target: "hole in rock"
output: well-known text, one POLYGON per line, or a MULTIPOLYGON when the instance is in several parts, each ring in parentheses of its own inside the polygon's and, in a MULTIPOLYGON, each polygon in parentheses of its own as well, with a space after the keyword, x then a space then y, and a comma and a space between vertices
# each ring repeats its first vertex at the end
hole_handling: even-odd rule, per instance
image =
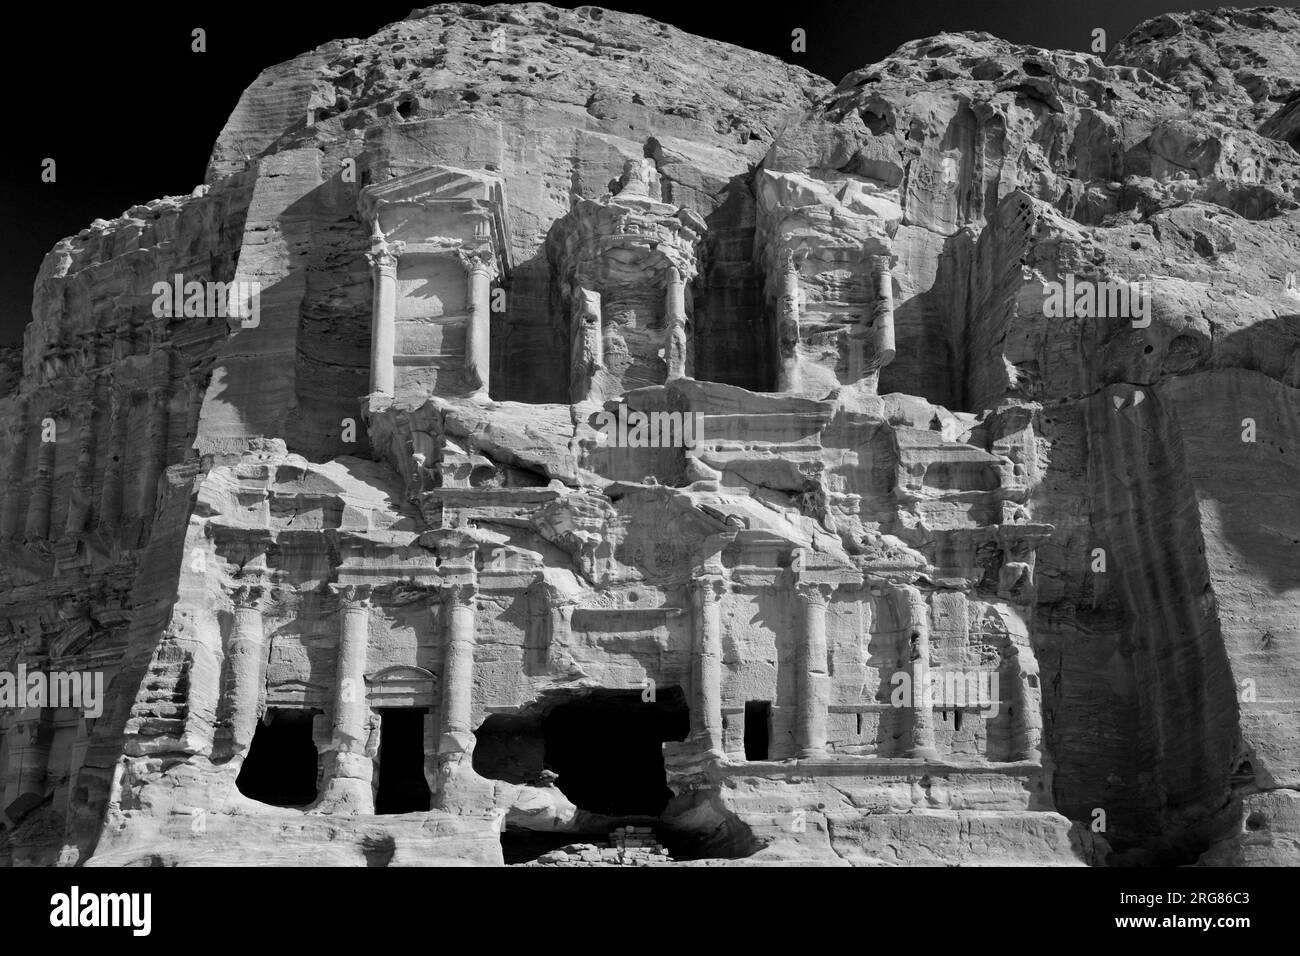
POLYGON ((689 713, 683 692, 677 687, 660 687, 653 701, 643 701, 641 690, 595 690, 551 709, 541 721, 545 766, 557 775, 556 786, 576 805, 588 811, 609 815, 659 815, 672 797, 666 781, 662 743, 684 740, 689 731, 689 713))
POLYGON ((266 718, 257 726, 251 746, 236 781, 237 789, 246 797, 272 806, 295 807, 310 805, 317 796, 318 755, 312 732, 313 717, 318 711, 270 709, 266 718))
POLYGON ((375 803, 376 814, 397 814, 430 810, 431 793, 424 775, 424 719, 426 711, 422 708, 395 708, 381 710, 381 729, 379 759, 379 783, 375 803))
POLYGON ((745 756, 747 760, 768 760, 770 734, 771 706, 770 701, 747 701, 745 705, 744 740, 745 756))

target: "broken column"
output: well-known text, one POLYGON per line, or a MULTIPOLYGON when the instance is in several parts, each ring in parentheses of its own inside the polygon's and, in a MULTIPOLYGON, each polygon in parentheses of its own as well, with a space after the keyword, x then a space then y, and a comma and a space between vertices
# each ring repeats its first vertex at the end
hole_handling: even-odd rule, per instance
POLYGON ((690 712, 692 723, 691 733, 705 757, 721 760, 725 755, 722 707, 722 630, 720 601, 727 589, 726 579, 718 573, 695 578, 690 584, 694 615, 694 632, 693 677, 695 700, 690 712))
POLYGON ((394 358, 396 338, 397 281, 396 274, 402 243, 388 243, 376 222, 372 238, 372 247, 366 258, 372 269, 373 292, 371 362, 371 392, 389 396, 394 395, 394 358))
POLYGON ((829 678, 827 663, 826 613, 832 589, 830 585, 800 582, 795 586, 802 606, 799 653, 796 657, 798 689, 795 734, 798 758, 824 755, 826 751, 829 696, 829 678))
POLYGON ((233 592, 233 623, 226 651, 228 671, 227 698, 232 753, 245 753, 251 745, 264 705, 263 673, 265 660, 264 633, 261 603, 264 590, 259 584, 237 587, 233 592))
POLYGON ((687 349, 685 295, 685 280, 681 268, 674 265, 668 269, 665 309, 665 344, 664 351, 668 381, 686 376, 687 349))
POLYGON ((1006 698, 1000 705, 1008 711, 1007 718, 1011 721, 1010 750, 1007 759, 1011 761, 1041 761, 1043 724, 1038 664, 1031 650, 1012 641, 1003 661, 1000 685, 1006 688, 1006 698))
POLYGON ((467 296, 468 318, 466 331, 465 364, 466 376, 476 397, 487 397, 489 390, 490 364, 490 332, 491 282, 496 273, 495 255, 489 250, 460 251, 459 258, 466 271, 468 282, 467 296))
POLYGON ((797 388, 797 373, 799 334, 799 270, 792 251, 787 250, 781 258, 781 295, 778 303, 777 326, 777 390, 784 392, 797 388))
POLYGON ((326 766, 326 779, 319 805, 335 812, 373 813, 373 761, 367 751, 369 735, 369 709, 365 679, 371 595, 369 586, 331 585, 331 590, 338 597, 340 625, 337 654, 330 747, 331 757, 326 766))

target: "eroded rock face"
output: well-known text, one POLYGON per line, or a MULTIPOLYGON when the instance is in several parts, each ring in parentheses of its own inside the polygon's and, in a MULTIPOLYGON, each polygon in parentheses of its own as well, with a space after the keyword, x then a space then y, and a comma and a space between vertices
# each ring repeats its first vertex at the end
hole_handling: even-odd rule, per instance
POLYGON ((1296 863, 1300 505, 1300 159, 1293 147, 1295 15, 1271 9, 1158 18, 1098 59, 962 33, 913 42, 836 86, 774 60, 612 10, 454 4, 420 10, 369 39, 339 41, 264 72, 239 102, 195 195, 141 206, 59 244, 42 266, 19 379, 4 394, 3 660, 47 670, 105 669, 112 679, 102 717, 89 722, 73 707, 2 712, 3 851, 11 863, 265 862, 373 865, 733 861, 904 864, 1296 863))

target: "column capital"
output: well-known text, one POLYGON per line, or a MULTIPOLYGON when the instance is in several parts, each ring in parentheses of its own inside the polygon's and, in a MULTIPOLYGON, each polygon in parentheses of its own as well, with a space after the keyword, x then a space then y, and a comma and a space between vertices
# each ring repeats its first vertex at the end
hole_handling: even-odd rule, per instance
POLYGON ((484 274, 490 277, 495 277, 498 272, 497 256, 491 249, 467 249, 462 247, 457 249, 456 253, 459 260, 466 273, 471 276, 477 273, 484 274))
POLYGON ((372 243, 371 251, 365 254, 366 258, 372 269, 380 270, 385 269, 395 269, 398 261, 404 250, 404 243, 400 241, 388 242, 384 240, 377 240, 372 243))
POLYGON ((795 591, 806 606, 826 607, 829 603, 835 585, 828 583, 818 583, 803 581, 795 581, 795 591))
POLYGON ((236 608, 246 608, 260 611, 263 609, 264 601, 269 589, 263 583, 246 583, 232 587, 230 591, 231 599, 236 608))
POLYGON ((455 583, 443 584, 438 586, 444 605, 451 608, 458 607, 473 607, 475 599, 478 593, 478 585, 472 582, 459 582, 455 583))
POLYGON ((797 274, 800 270, 795 254, 794 250, 788 248, 782 251, 780 258, 780 271, 785 275, 797 274))
POLYGON ((329 584, 329 589, 336 599, 343 610, 356 610, 371 607, 373 596, 373 586, 368 584, 329 584))
POLYGON ((724 574, 714 572, 694 576, 690 583, 690 589, 697 599, 704 603, 717 603, 729 590, 729 582, 724 574))

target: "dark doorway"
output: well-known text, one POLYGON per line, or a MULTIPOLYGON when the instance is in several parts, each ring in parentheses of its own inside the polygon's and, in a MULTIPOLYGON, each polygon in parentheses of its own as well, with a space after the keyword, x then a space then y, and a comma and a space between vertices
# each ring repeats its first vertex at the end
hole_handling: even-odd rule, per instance
POLYGON ((424 737, 425 709, 405 708, 381 709, 381 729, 379 759, 379 782, 375 805, 376 814, 397 814, 430 810, 431 793, 424 775, 425 754, 424 749, 424 737))
POLYGON ((745 704, 744 727, 744 741, 745 759, 750 760, 768 760, 769 748, 771 709, 771 703, 767 701, 749 701, 745 704))
POLYGON ((318 753, 313 740, 312 725, 316 711, 271 709, 267 718, 258 724, 248 753, 236 781, 237 788, 245 797, 270 805, 288 807, 307 806, 317 798, 318 753))
POLYGON ((689 712, 680 687, 658 688, 653 702, 643 701, 641 691, 595 690, 549 711, 542 721, 546 766, 559 776, 556 785, 579 808, 604 815, 659 815, 672 797, 665 778, 662 742, 684 740, 689 732, 689 712))

